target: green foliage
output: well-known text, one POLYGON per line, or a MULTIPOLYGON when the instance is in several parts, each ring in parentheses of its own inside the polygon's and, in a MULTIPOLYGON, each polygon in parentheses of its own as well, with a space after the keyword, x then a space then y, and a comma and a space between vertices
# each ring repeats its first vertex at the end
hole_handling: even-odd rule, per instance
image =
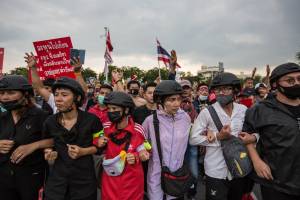
POLYGON ((97 77, 97 73, 93 70, 89 68, 86 68, 82 70, 82 75, 84 79, 85 80, 86 80, 90 77, 97 77))
POLYGON ((10 74, 13 75, 21 75, 25 77, 26 78, 28 78, 28 69, 25 67, 18 67, 13 70, 10 70, 10 74))

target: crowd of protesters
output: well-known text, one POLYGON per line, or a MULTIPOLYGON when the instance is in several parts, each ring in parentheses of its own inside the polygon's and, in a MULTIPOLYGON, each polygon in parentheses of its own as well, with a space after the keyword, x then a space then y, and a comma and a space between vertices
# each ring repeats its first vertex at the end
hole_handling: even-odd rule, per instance
POLYGON ((261 83, 254 83, 253 77, 246 78, 243 85, 235 75, 227 72, 219 73, 208 83, 192 83, 188 80, 175 81, 176 71, 176 58, 172 57, 168 80, 158 79, 154 82, 142 83, 134 79, 124 85, 121 71, 112 71, 113 83, 97 83, 93 86, 87 84, 81 74, 82 66, 79 59, 73 58, 73 63, 76 79, 63 77, 41 81, 38 73, 35 55, 26 53, 25 60, 32 76, 32 85, 26 78, 16 75, 5 75, 0 80, 0 200, 36 200, 40 199, 53 200, 143 200, 195 199, 200 178, 205 184, 205 199, 210 200, 242 200, 251 198, 250 194, 255 182, 260 185, 262 199, 267 200, 300 200, 300 66, 294 63, 285 63, 274 68, 272 74, 268 66, 266 76, 261 83), (246 150, 238 154, 237 160, 230 160, 227 155, 238 153, 234 145, 238 143, 246 150), (236 142, 231 146, 225 145, 231 140, 236 142), (241 172, 239 176, 234 173, 234 168, 241 172), (249 164, 245 163, 244 158, 249 160, 249 164), (232 161, 236 166, 232 167, 232 161))

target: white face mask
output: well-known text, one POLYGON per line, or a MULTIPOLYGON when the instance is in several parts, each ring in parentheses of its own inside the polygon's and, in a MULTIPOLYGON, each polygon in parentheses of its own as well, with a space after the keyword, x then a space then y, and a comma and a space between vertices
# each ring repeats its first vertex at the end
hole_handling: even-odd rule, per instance
POLYGON ((208 96, 200 95, 198 98, 199 101, 206 101, 208 98, 208 96))

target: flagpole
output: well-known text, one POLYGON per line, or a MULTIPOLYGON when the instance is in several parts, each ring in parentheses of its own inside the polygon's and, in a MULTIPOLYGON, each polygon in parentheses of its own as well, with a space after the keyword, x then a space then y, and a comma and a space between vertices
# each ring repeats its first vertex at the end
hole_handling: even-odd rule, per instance
POLYGON ((159 76, 160 80, 161 78, 161 76, 160 63, 158 59, 158 64, 159 76))
MULTIPOLYGON (((106 68, 105 75, 105 80, 107 84, 108 82, 108 75, 109 71, 107 62, 105 59, 105 70, 106 68)), ((105 48, 107 48, 106 45, 107 36, 108 28, 106 27, 104 27, 105 31, 105 48)))

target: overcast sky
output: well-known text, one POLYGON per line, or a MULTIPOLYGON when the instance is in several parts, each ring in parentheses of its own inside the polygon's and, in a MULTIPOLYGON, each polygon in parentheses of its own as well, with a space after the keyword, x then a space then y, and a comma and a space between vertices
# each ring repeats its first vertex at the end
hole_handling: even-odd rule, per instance
POLYGON ((72 1, 62 0, 32 0, 28 1, 16 0, 2 0, 0 8, 0 46, 5 48, 4 72, 19 66, 24 66, 23 53, 29 51, 35 51, 31 42, 48 39, 67 36, 71 36, 74 48, 86 49, 86 67, 90 67, 99 72, 103 71, 105 40, 99 36, 104 35, 104 26, 109 27, 112 43, 114 47, 113 56, 114 64, 120 66, 138 66, 144 69, 149 69, 157 65, 156 43, 155 38, 159 39, 163 47, 168 50, 176 49, 178 56, 178 61, 185 71, 197 72, 202 65, 216 65, 220 61, 224 62, 225 70, 237 73, 241 71, 247 73, 251 71, 254 66, 258 67, 260 73, 264 73, 265 63, 274 66, 289 61, 295 61, 295 53, 300 50, 300 0, 184 0, 179 1, 169 0, 121 0, 117 1, 89 0, 72 1))

